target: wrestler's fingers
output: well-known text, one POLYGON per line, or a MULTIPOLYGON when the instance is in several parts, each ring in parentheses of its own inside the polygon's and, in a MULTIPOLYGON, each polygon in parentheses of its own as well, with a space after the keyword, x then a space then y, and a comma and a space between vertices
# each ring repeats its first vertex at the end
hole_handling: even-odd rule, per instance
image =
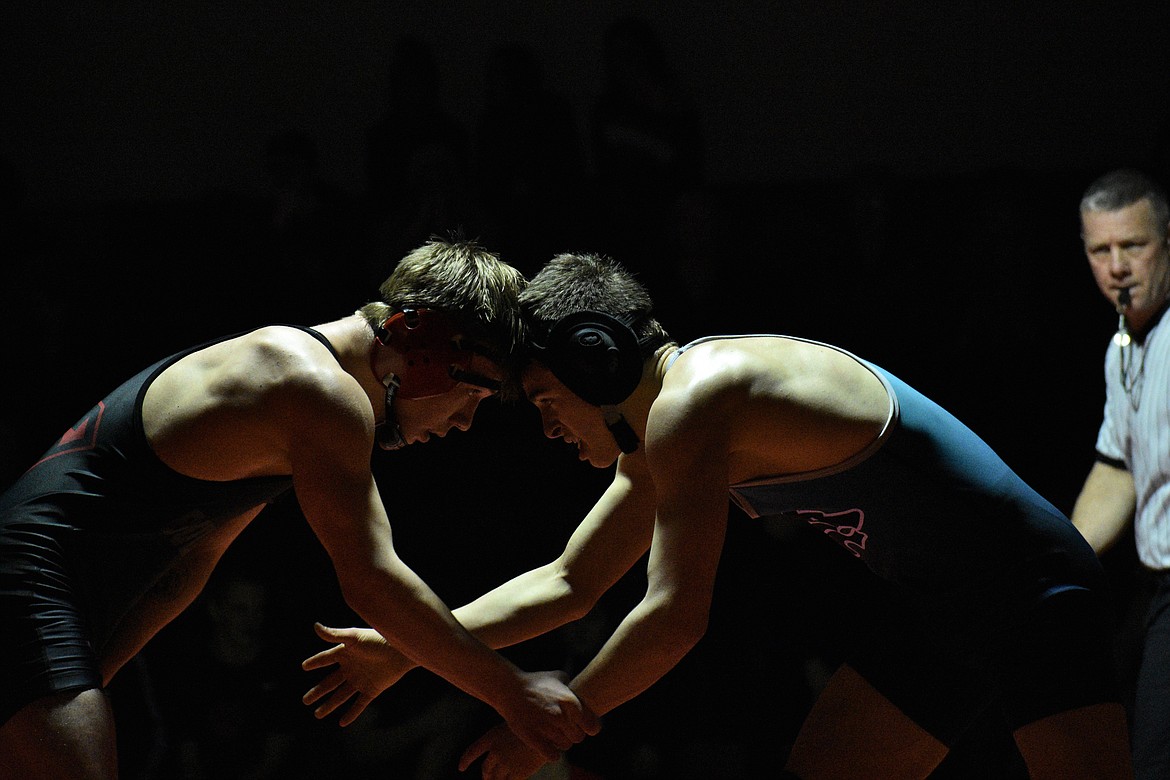
POLYGON ((302 698, 302 702, 306 705, 312 705, 336 689, 345 682, 345 677, 343 673, 338 670, 330 674, 307 691, 302 698))
POLYGON ((562 705, 560 717, 556 722, 558 730, 555 735, 550 738, 558 752, 544 755, 549 760, 555 760, 560 753, 583 741, 586 737, 596 735, 600 730, 600 719, 587 707, 582 703, 580 711, 562 705))
POLYGON ((339 719, 338 723, 342 728, 351 724, 367 709, 373 698, 364 693, 358 692, 356 699, 339 719))
POLYGON ((342 684, 330 697, 314 710, 314 716, 318 719, 324 719, 334 712, 348 700, 355 695, 356 691, 353 687, 347 684, 342 684))
POLYGON ((308 671, 326 667, 338 663, 333 657, 342 651, 344 645, 337 645, 319 652, 301 662, 302 669, 308 671))
POLYGON ((354 639, 360 635, 360 629, 354 628, 335 628, 327 626, 319 622, 314 622, 314 629, 320 639, 337 644, 341 644, 348 640, 354 639))
POLYGON ((467 770, 469 766, 489 750, 492 742, 493 731, 488 731, 468 747, 461 756, 458 767, 461 772, 467 770))

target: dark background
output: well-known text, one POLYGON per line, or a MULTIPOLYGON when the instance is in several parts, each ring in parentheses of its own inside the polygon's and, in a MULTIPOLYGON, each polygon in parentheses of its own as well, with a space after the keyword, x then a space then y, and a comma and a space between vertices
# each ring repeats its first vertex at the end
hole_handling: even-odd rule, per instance
MULTIPOLYGON (((272 321, 312 324, 345 315, 370 298, 397 258, 432 234, 462 229, 529 274, 558 250, 607 252, 639 272, 659 303, 661 319, 679 340, 720 332, 778 332, 833 342, 887 367, 941 402, 989 441, 1022 476, 1067 512, 1089 467, 1103 396, 1100 360, 1116 319, 1095 288, 1078 245, 1077 198, 1093 177, 1122 164, 1170 174, 1170 71, 1164 39, 1170 12, 1155 3, 749 2, 207 3, 179 8, 132 2, 27 4, 0 12, 0 139, 5 370, 0 473, 11 481, 111 386, 156 358, 201 340, 272 321), (635 63, 635 88, 613 74, 616 60, 635 63)), ((491 720, 489 712, 423 672, 412 672, 358 727, 314 722, 297 700, 312 681, 296 665, 319 646, 310 623, 352 624, 329 567, 290 500, 270 508, 243 537, 207 595, 115 684, 128 777, 308 777, 325 765, 361 777, 448 778, 455 754, 491 720), (217 610, 220 593, 251 596, 217 610)), ((604 777, 769 777, 820 678, 848 644, 846 628, 876 610, 864 575, 808 539, 734 516, 710 633, 656 688, 611 715, 605 733, 572 753, 574 763, 604 777)), ((373 459, 403 557, 453 606, 554 555, 609 477, 578 463, 570 447, 543 439, 528 408, 485 406, 472 432, 373 459)), ((510 652, 523 666, 576 668, 639 595, 636 571, 589 621, 510 652)), ((939 777, 1005 777, 1019 768, 989 726, 940 771, 939 777)), ((1118 584, 1119 647, 1124 651, 1132 553, 1125 544, 1106 561, 1118 584)))

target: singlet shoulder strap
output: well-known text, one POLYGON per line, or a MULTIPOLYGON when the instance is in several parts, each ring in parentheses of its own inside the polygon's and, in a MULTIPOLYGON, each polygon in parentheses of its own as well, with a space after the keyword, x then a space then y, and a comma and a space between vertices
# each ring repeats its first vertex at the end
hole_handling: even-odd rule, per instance
POLYGON ((668 359, 664 371, 669 371, 677 359, 685 352, 696 345, 704 342, 719 338, 718 336, 708 336, 693 341, 676 349, 672 355, 668 359))
POLYGON ((310 327, 298 325, 288 325, 286 326, 303 331, 313 337, 324 345, 336 359, 340 362, 339 356, 336 350, 326 337, 318 331, 310 327))

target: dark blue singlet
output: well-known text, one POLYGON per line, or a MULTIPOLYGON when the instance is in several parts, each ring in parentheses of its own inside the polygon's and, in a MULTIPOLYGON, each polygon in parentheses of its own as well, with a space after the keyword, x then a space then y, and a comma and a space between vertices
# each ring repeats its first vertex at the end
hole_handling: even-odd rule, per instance
POLYGON ((732 499, 751 517, 780 517, 818 529, 891 585, 899 604, 884 629, 850 653, 850 663, 896 704, 945 742, 959 734, 993 690, 1000 696, 1008 720, 1014 727, 1051 713, 1114 696, 1107 672, 1107 637, 1099 611, 1102 570, 1096 555, 1068 518, 1017 476, 983 440, 950 413, 890 373, 839 348, 800 338, 761 335, 702 338, 681 348, 672 358, 701 343, 722 338, 784 338, 837 350, 871 370, 886 387, 891 407, 885 430, 870 447, 842 464, 815 472, 759 478, 729 487, 732 499), (953 702, 940 701, 939 690, 953 691, 953 702))

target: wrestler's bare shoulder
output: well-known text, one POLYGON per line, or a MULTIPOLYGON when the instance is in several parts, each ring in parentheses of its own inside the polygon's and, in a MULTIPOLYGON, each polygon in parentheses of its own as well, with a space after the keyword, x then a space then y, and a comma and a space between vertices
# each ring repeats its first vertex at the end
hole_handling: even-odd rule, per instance
POLYGON ((142 410, 144 429, 151 446, 163 461, 180 472, 206 479, 231 479, 287 471, 288 441, 307 425, 344 425, 372 424, 372 412, 361 388, 340 366, 326 347, 310 335, 293 328, 273 325, 214 344, 181 358, 162 372, 145 392, 142 410))
POLYGON ((655 430, 674 430, 690 441, 721 429, 727 433, 723 442, 731 462, 730 470, 743 478, 808 471, 835 464, 860 451, 877 437, 889 419, 890 401, 884 386, 871 369, 853 355, 829 345, 786 337, 746 337, 709 340, 696 345, 680 356, 666 376, 655 413, 664 423, 655 430))
POLYGON ((668 379, 684 384, 723 387, 744 385, 756 392, 778 392, 784 396, 807 388, 824 391, 826 385, 834 385, 850 391, 860 384, 880 389, 880 381, 876 381, 872 370, 846 350, 817 341, 781 336, 742 336, 711 339, 690 347, 679 358, 668 374, 668 379))
POLYGON ((271 393, 297 387, 311 388, 315 383, 332 381, 344 373, 327 348, 310 335, 297 329, 281 326, 268 326, 206 347, 184 357, 168 368, 152 384, 147 396, 178 397, 193 401, 196 394, 214 403, 247 405, 266 400, 271 393))
POLYGON ((802 339, 782 336, 736 336, 709 339, 691 346, 680 356, 668 374, 670 381, 690 385, 698 383, 720 387, 745 383, 757 387, 789 387, 796 382, 813 378, 822 380, 847 381, 850 376, 861 377, 872 374, 858 359, 845 351, 828 345, 802 339))

